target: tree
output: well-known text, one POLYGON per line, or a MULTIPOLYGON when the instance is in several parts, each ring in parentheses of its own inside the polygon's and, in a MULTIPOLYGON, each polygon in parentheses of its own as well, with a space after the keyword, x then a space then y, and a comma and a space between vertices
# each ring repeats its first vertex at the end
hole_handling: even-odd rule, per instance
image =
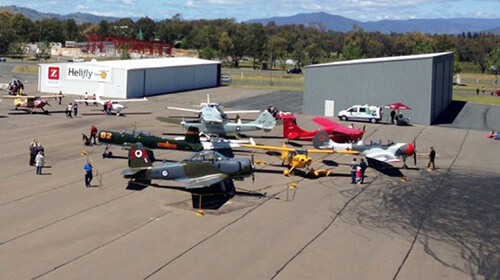
POLYGON ((318 63, 320 57, 324 56, 324 51, 320 45, 316 43, 313 43, 306 47, 305 52, 306 52, 311 63, 314 64, 318 63))
POLYGON ((452 50, 454 54, 453 75, 454 74, 461 73, 463 69, 461 63, 460 65, 459 55, 457 50, 452 50))
POLYGON ((219 42, 219 46, 221 58, 223 60, 227 60, 227 58, 230 52, 234 49, 234 45, 232 40, 229 36, 228 32, 224 32, 220 35, 219 42))
POLYGON ((8 53, 14 57, 19 57, 22 59, 23 59, 26 52, 26 43, 18 41, 16 42, 14 42, 9 45, 8 53))
POLYGON ((148 17, 143 17, 138 20, 135 24, 135 30, 137 35, 141 30, 145 41, 150 41, 155 39, 156 25, 156 23, 148 17))
POLYGON ((41 58, 45 59, 46 62, 47 60, 47 59, 51 57, 51 46, 49 42, 47 40, 40 45, 39 52, 37 55, 39 60, 41 58))
POLYGON ((421 42, 416 45, 415 46, 412 51, 412 54, 425 54, 432 53, 434 52, 433 47, 431 43, 427 41, 422 41, 424 42, 421 42))
POLYGON ((217 57, 218 56, 218 52, 214 49, 210 47, 206 47, 201 51, 200 56, 202 58, 211 60, 217 57))
POLYGON ((111 27, 109 23, 107 21, 103 20, 99 23, 99 25, 98 34, 101 35, 106 36, 110 36, 111 34, 111 27))
POLYGON ((248 53, 253 59, 253 69, 256 69, 256 63, 257 59, 261 59, 262 58, 267 38, 262 24, 258 23, 248 24, 247 29, 246 44, 248 48, 248 53))
POLYGON ((500 46, 499 46, 489 54, 488 59, 488 65, 491 70, 492 70, 497 76, 500 71, 500 46))
POLYGON ((360 47, 358 42, 354 41, 350 41, 345 44, 344 43, 344 47, 342 51, 344 59, 347 60, 358 59, 363 57, 361 47, 360 47))
POLYGON ((75 41, 77 41, 78 37, 78 26, 75 21, 74 19, 69 19, 65 21, 62 24, 63 33, 66 40, 75 41))

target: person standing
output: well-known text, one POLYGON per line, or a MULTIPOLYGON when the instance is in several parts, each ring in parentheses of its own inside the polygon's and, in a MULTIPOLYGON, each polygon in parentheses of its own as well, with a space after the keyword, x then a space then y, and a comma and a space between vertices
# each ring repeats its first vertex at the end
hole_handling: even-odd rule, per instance
POLYGON ((368 167, 366 162, 365 162, 363 158, 360 161, 359 165, 361 174, 360 184, 363 184, 364 183, 365 171, 367 168, 368 167))
POLYGON ((92 97, 92 99, 94 102, 93 101, 95 107, 96 106, 97 106, 96 98, 96 94, 94 93, 92 97))
POLYGON ((476 95, 479 95, 480 89, 478 87, 476 90, 476 95))
POLYGON ((76 101, 73 105, 73 109, 74 117, 77 118, 78 112, 78 105, 76 101))
POLYGON ((396 113, 394 109, 392 109, 390 113, 391 121, 392 124, 394 124, 396 113))
POLYGON ((88 101, 87 103, 88 97, 88 92, 85 92, 84 96, 85 104, 87 107, 88 105, 88 101))
POLYGON ((43 154, 43 152, 39 151, 35 159, 36 171, 36 175, 41 175, 42 173, 42 169, 44 165, 44 162, 45 158, 43 154))
POLYGON ((30 159, 29 164, 30 166, 34 166, 35 164, 35 158, 37 155, 37 144, 36 140, 33 140, 30 144, 29 148, 30 154, 30 159))
POLYGON ((113 105, 111 101, 108 101, 107 104, 107 114, 110 115, 112 114, 112 109, 113 105))
POLYGON ((43 155, 44 153, 44 148, 41 142, 39 142, 38 144, 37 142, 36 153, 42 152, 43 155))
POLYGON ((351 184, 355 184, 356 182, 356 173, 358 166, 358 162, 357 164, 356 158, 353 158, 353 160, 350 165, 351 169, 351 180, 352 178, 351 184))
POLYGON ((92 186, 90 184, 93 178, 92 171, 92 166, 88 160, 84 167, 85 173, 85 184, 87 188, 92 186))
POLYGON ((484 85, 481 89, 483 96, 485 93, 485 88, 484 85))
POLYGON ((436 153, 433 147, 430 148, 429 159, 428 168, 430 168, 432 163, 432 170, 435 169, 435 159, 436 153))
POLYGON ((90 140, 91 142, 93 138, 93 144, 96 145, 96 136, 98 131, 95 125, 93 124, 91 124, 90 135, 90 140))
POLYGON ((63 96, 62 91, 59 92, 59 98, 58 96, 59 102, 58 100, 60 106, 62 102, 62 98, 63 96))

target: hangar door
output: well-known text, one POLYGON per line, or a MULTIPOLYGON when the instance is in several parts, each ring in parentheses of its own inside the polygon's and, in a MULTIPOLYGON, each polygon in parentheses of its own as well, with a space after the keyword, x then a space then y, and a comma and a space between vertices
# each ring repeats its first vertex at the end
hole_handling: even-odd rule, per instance
POLYGON ((334 117, 334 100, 325 100, 325 103, 324 116, 330 117, 334 117))

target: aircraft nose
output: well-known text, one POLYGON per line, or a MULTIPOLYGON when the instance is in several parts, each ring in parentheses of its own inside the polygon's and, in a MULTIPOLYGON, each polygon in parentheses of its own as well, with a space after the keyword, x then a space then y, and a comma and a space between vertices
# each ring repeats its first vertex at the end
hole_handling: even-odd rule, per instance
POLYGON ((408 156, 412 156, 414 154, 415 150, 415 148, 413 144, 412 143, 409 143, 408 142, 407 147, 405 151, 408 156))

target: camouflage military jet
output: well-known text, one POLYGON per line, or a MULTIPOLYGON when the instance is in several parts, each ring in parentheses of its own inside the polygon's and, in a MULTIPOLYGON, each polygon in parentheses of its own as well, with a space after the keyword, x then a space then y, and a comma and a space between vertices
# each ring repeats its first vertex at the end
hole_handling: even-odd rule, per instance
POLYGON ((219 135, 238 134, 242 132, 260 130, 264 130, 265 132, 269 132, 276 126, 276 122, 273 116, 269 112, 263 111, 256 120, 251 122, 245 123, 241 123, 241 120, 237 120, 236 122, 225 121, 221 122, 208 122, 201 118, 199 121, 184 121, 180 123, 186 128, 196 127, 202 132, 211 135, 219 135))
POLYGON ((107 130, 103 130, 99 131, 98 136, 99 142, 110 145, 128 146, 140 142, 145 147, 153 149, 170 149, 186 151, 193 151, 195 152, 203 150, 203 146, 200 141, 199 133, 197 128, 190 128, 187 132, 184 140, 175 140, 151 135, 141 132, 133 131, 132 133, 122 132, 115 132, 107 130))
POLYGON ((223 191, 231 192, 232 190, 225 189, 224 186, 233 186, 233 180, 242 180, 246 177, 253 176, 254 170, 252 163, 250 159, 245 159, 227 158, 215 151, 201 151, 182 161, 171 163, 166 162, 158 166, 153 166, 152 161, 150 157, 154 155, 152 151, 146 150, 141 143, 132 144, 129 153, 129 168, 125 169, 121 174, 126 178, 131 179, 132 182, 136 181, 140 182, 154 180, 173 180, 187 184, 186 190, 205 188, 219 184, 222 186, 223 191))

